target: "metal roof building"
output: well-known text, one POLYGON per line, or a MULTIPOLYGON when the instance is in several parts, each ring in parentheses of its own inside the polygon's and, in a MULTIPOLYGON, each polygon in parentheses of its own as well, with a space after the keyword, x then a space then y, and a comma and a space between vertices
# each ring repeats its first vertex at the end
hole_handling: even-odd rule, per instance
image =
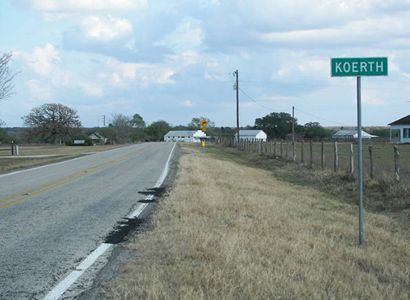
MULTIPOLYGON (((343 131, 343 129, 338 131, 332 136, 333 139, 352 140, 353 140, 358 138, 358 130, 356 129, 347 129, 349 130, 344 129, 343 131)), ((362 130, 361 132, 363 140, 364 139, 368 139, 378 137, 374 135, 372 135, 362 130)))
POLYGON ((198 143, 200 142, 200 138, 205 137, 206 137, 206 134, 200 130, 175 130, 173 131, 169 131, 164 137, 164 141, 167 142, 183 142, 198 143))
MULTIPOLYGON (((241 140, 245 140, 262 141, 266 141, 267 139, 267 134, 262 130, 240 130, 239 132, 239 136, 241 140)), ((237 136, 237 134, 234 135, 237 136)))

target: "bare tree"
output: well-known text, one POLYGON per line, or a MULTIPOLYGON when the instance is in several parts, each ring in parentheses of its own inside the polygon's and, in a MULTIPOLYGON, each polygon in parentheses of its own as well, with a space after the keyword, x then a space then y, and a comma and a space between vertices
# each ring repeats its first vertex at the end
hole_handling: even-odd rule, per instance
POLYGON ((4 53, 0 58, 0 101, 1 101, 11 96, 13 88, 14 88, 13 79, 16 74, 11 73, 10 68, 9 70, 9 65, 12 55, 11 53, 4 53))
POLYGON ((132 118, 128 116, 121 114, 113 114, 112 117, 112 121, 110 125, 111 125, 114 130, 115 138, 116 142, 121 143, 128 143, 131 141, 132 129, 132 118))
POLYGON ((79 131, 81 124, 77 111, 61 104, 53 104, 44 104, 39 107, 33 108, 29 114, 23 118, 25 124, 32 128, 32 133, 43 142, 60 143, 70 138, 79 131))

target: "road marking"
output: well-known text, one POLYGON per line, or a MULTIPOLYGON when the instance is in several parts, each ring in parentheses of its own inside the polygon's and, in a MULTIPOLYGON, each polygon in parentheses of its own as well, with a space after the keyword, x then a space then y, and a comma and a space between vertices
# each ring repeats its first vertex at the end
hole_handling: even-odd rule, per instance
POLYGON ((104 253, 111 248, 112 244, 107 244, 103 243, 96 249, 91 253, 81 262, 79 266, 66 277, 45 296, 44 300, 50 300, 57 299, 77 280, 98 258, 100 256, 104 253))
POLYGON ((118 150, 123 149, 134 146, 135 145, 131 145, 131 146, 117 148, 109 150, 99 152, 95 152, 91 154, 87 154, 84 156, 69 159, 59 162, 48 164, 41 166, 35 167, 17 171, 12 172, 0 175, 0 178, 18 174, 32 171, 48 167, 53 166, 59 165, 78 160, 83 159, 87 158, 86 157, 100 153, 105 153, 118 150))
POLYGON ((176 143, 174 143, 174 145, 166 162, 165 167, 160 177, 156 183, 154 187, 157 188, 161 186, 167 175, 169 170, 169 164, 172 157, 172 155, 176 145, 176 143))
MULTIPOLYGON (((45 296, 43 300, 55 300, 59 299, 82 274, 102 255, 109 249, 114 245, 111 244, 103 243, 91 253, 78 265, 74 271, 73 271, 62 280, 45 296)), ((173 154, 176 144, 175 142, 169 155, 162 173, 157 181, 155 185, 156 188, 161 186, 165 179, 169 171, 169 164, 173 154)), ((149 204, 144 203, 139 205, 137 209, 128 216, 128 218, 137 218, 149 204)), ((149 194, 144 200, 152 200, 154 196, 149 194)))
MULTIPOLYGON (((0 209, 6 208, 22 202, 36 196, 40 195, 53 189, 58 188, 87 176, 92 175, 114 164, 123 162, 134 156, 136 152, 133 152, 105 162, 80 171, 62 178, 38 188, 33 190, 28 190, 0 199, 0 209)), ((147 148, 145 147, 135 150, 141 150, 147 148)))

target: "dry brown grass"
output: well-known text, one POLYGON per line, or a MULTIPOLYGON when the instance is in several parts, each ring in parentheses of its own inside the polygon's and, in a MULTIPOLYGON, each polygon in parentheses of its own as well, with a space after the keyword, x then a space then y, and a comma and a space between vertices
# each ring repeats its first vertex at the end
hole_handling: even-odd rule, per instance
POLYGON ((10 155, 10 151, 9 147, 4 145, 0 147, 0 173, 37 166, 48 164, 81 156, 86 154, 114 149, 120 147, 117 145, 100 145, 87 147, 73 146, 38 145, 20 145, 20 156, 16 156, 11 158, 4 157, 10 155), (44 155, 48 157, 23 157, 26 156, 34 156, 36 155, 44 155))
POLYGON ((179 172, 173 189, 167 198, 160 202, 159 208, 152 221, 152 229, 133 238, 128 247, 136 252, 138 259, 124 266, 119 277, 105 288, 105 297, 115 299, 350 299, 410 299, 410 244, 402 228, 386 216, 366 213, 366 234, 367 244, 365 248, 357 248, 357 212, 354 206, 341 202, 315 189, 280 181, 274 178, 270 171, 254 168, 225 159, 221 160, 215 157, 219 150, 214 148, 212 153, 200 153, 195 148, 183 146, 179 172))

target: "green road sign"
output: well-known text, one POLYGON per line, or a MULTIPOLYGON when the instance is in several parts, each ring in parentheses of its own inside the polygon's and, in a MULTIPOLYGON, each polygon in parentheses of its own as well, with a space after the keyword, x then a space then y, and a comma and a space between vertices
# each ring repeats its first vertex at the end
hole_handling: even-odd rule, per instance
POLYGON ((361 76, 388 76, 388 61, 387 57, 370 57, 366 58, 331 58, 331 76, 334 77, 361 76))

